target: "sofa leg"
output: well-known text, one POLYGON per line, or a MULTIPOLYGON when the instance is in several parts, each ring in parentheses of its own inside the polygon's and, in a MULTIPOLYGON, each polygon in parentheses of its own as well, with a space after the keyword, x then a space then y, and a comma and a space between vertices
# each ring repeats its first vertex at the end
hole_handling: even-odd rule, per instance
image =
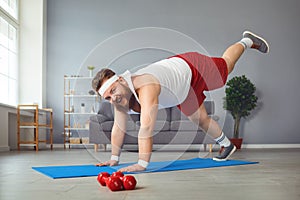
POLYGON ((211 144, 209 144, 209 152, 212 153, 212 149, 213 145, 211 144))
POLYGON ((105 153, 107 149, 107 144, 103 144, 104 148, 105 153))
POLYGON ((98 150, 99 145, 98 144, 94 144, 94 151, 97 152, 98 150))
MULTIPOLYGON (((208 144, 209 148, 209 152, 212 153, 213 149, 213 144, 208 144)), ((204 151, 207 151, 207 144, 203 144, 204 148, 204 151)))

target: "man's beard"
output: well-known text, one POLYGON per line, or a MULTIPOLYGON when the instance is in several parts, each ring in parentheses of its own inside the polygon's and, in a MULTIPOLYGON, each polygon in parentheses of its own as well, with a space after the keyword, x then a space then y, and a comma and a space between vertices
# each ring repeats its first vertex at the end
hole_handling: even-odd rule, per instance
POLYGON ((116 108, 125 112, 128 112, 132 107, 132 103, 135 102, 131 100, 135 100, 135 98, 132 92, 129 88, 129 87, 122 84, 119 85, 123 88, 121 89, 126 91, 121 95, 121 101, 115 104, 116 108), (122 103, 122 101, 127 101, 127 103, 122 105, 122 103), (121 103, 120 105, 119 103, 120 103, 121 103))
POLYGON ((115 104, 115 105, 117 109, 122 111, 127 112, 129 111, 129 107, 128 106, 124 106, 117 104, 115 104))

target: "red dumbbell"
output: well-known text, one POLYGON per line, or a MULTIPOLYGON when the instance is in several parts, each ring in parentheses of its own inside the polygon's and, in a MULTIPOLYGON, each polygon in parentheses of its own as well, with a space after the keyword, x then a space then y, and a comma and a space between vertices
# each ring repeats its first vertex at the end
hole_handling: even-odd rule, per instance
POLYGON ((99 183, 103 186, 106 186, 106 182, 107 180, 110 176, 110 174, 106 172, 101 172, 103 173, 99 173, 97 179, 99 183))
POLYGON ((123 173, 118 171, 119 172, 114 172, 111 176, 109 173, 105 172, 100 173, 97 178, 98 182, 103 186, 107 186, 111 191, 119 191, 123 189, 130 190, 134 190, 136 186, 137 182, 134 176, 130 175, 123 176, 125 175, 123 173))
POLYGON ((124 176, 124 174, 122 172, 118 171, 111 174, 113 175, 110 176, 114 177, 118 177, 122 180, 124 176))
POLYGON ((134 190, 137 183, 137 182, 134 176, 128 175, 126 176, 124 176, 122 180, 123 182, 123 186, 125 190, 134 190))
POLYGON ((123 184, 120 178, 121 177, 114 176, 112 176, 108 178, 106 182, 106 186, 112 191, 119 191, 123 189, 123 184))

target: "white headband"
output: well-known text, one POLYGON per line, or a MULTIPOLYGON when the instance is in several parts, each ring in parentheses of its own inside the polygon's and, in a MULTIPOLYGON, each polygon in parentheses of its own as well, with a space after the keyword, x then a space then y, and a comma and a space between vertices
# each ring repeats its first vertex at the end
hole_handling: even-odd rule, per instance
POLYGON ((113 76, 104 82, 104 84, 100 87, 99 91, 98 91, 101 96, 103 96, 103 95, 108 88, 116 81, 117 81, 119 77, 116 75, 113 76))

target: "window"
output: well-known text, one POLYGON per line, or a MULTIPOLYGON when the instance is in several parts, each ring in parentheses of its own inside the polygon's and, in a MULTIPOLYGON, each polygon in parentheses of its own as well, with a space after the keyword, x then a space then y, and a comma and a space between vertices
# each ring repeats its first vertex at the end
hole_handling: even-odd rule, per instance
POLYGON ((1 6, 0 13, 0 103, 11 105, 17 105, 18 101, 18 25, 17 20, 18 14, 17 6, 18 0, 0 0, 0 8, 1 6))
POLYGON ((17 6, 18 4, 18 0, 0 0, 0 6, 11 16, 15 19, 17 20, 18 18, 18 10, 17 6))

